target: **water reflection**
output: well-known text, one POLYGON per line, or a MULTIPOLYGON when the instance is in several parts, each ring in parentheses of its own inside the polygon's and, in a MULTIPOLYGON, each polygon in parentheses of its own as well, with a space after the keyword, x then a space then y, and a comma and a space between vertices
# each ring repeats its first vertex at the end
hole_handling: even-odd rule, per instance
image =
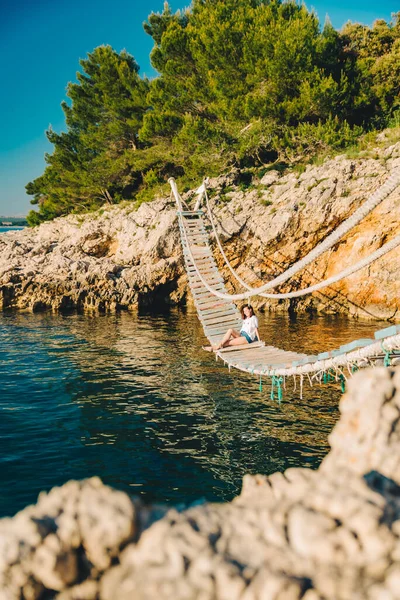
MULTIPOLYGON (((67 480, 97 474, 107 483, 156 501, 188 502, 203 496, 211 500, 227 500, 238 492, 243 474, 247 472, 269 473, 292 466, 317 466, 327 450, 327 436, 337 419, 338 387, 305 388, 302 401, 290 382, 280 405, 271 399, 268 383, 260 394, 258 380, 250 375, 229 371, 209 354, 198 351, 204 340, 195 312, 173 310, 166 314, 98 316, 59 316, 4 313, 0 317, 1 410, 0 435, 0 514, 11 514, 36 499, 37 493, 67 480)), ((369 323, 349 322, 344 319, 299 317, 293 323, 284 315, 260 317, 260 331, 267 342, 285 348, 313 353, 332 348, 358 337, 367 337, 380 325, 369 323)))

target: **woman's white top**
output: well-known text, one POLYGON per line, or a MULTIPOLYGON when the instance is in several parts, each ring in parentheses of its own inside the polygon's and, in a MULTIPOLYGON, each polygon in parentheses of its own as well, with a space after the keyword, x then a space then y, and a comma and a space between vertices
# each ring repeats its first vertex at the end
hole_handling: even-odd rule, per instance
POLYGON ((253 341, 255 340, 256 336, 256 329, 258 329, 258 321, 257 317, 254 315, 252 316, 247 318, 243 320, 243 325, 242 323, 241 331, 242 331, 248 334, 252 340, 253 341))

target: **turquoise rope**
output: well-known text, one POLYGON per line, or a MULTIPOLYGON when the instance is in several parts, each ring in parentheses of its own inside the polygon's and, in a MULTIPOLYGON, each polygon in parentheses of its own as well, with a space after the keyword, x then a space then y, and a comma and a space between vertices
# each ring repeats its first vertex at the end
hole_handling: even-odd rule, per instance
POLYGON ((259 388, 260 394, 262 391, 262 376, 260 373, 259 388))
POLYGON ((275 376, 272 376, 271 379, 271 390, 270 397, 272 401, 275 399, 274 389, 275 383, 275 376))
POLYGON ((391 363, 390 356, 390 352, 384 348, 383 343, 382 341, 381 343, 381 347, 383 351, 385 354, 384 361, 384 365, 385 367, 389 367, 391 363))
POLYGON ((277 378, 278 394, 278 402, 280 403, 282 399, 283 395, 282 393, 282 389, 283 377, 282 376, 277 378))
POLYGON ((339 377, 339 379, 341 383, 341 390, 343 394, 345 391, 345 379, 343 375, 341 374, 339 377))
POLYGON ((283 397, 282 388, 283 378, 281 375, 280 377, 273 375, 271 378, 271 395, 270 393, 271 400, 275 400, 275 386, 277 389, 277 396, 278 402, 282 402, 281 401, 283 397))

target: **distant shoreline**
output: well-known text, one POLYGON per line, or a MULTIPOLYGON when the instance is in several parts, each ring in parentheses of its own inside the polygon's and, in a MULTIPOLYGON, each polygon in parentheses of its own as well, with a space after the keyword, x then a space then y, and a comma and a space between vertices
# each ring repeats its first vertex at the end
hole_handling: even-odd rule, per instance
POLYGON ((17 230, 22 230, 26 228, 26 226, 0 226, 0 232, 3 232, 17 230))

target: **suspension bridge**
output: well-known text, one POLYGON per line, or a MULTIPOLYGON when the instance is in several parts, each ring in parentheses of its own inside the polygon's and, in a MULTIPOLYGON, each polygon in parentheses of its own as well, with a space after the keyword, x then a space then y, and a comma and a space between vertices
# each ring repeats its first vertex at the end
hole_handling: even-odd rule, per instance
MULTIPOLYGON (((361 260, 333 276, 312 286, 293 292, 282 293, 269 291, 286 281, 333 246, 352 228, 357 224, 400 185, 400 173, 395 173, 345 221, 303 258, 277 277, 258 287, 251 287, 239 276, 228 260, 220 240, 209 201, 206 182, 197 190, 197 201, 192 211, 185 205, 179 193, 174 179, 170 178, 169 182, 176 202, 182 248, 189 285, 204 333, 211 345, 217 345, 228 329, 241 330, 242 318, 234 302, 248 300, 252 296, 281 299, 297 297, 317 291, 353 274, 400 246, 400 234, 361 260), (217 266, 210 243, 210 236, 206 227, 207 216, 211 225, 212 233, 224 260, 232 275, 245 291, 232 294, 228 292, 217 266), (207 211, 200 209, 203 201, 207 211)), ((230 346, 219 349, 215 353, 228 367, 256 375, 260 378, 260 388, 264 376, 272 379, 272 394, 275 385, 279 397, 282 385, 287 377, 298 378, 301 390, 304 378, 311 384, 333 378, 341 381, 343 389, 348 377, 358 369, 378 363, 387 366, 399 362, 400 338, 400 325, 392 325, 375 332, 374 337, 355 340, 334 350, 323 351, 316 355, 309 355, 295 351, 287 351, 268 345, 261 341, 239 346, 230 346)))

